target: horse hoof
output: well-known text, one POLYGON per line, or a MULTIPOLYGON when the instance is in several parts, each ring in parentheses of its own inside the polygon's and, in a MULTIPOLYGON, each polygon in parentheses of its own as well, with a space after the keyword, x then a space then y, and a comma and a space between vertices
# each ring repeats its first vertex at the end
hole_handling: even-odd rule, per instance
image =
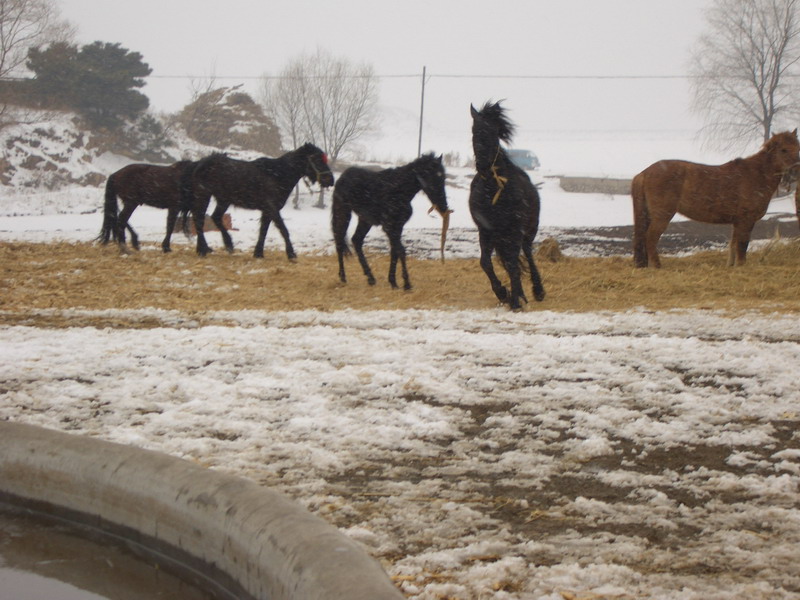
POLYGON ((412 284, 405 284, 404 287, 404 291, 410 291, 413 289, 411 285, 412 284))
POLYGON ((371 277, 367 279, 368 283, 370 286, 374 286, 376 284, 376 280, 372 277, 371 277))

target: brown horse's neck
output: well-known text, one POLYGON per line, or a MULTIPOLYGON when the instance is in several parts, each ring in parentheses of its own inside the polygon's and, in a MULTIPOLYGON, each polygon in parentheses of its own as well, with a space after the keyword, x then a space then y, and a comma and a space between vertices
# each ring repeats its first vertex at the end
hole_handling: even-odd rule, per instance
POLYGON ((735 159, 747 163, 753 170, 763 181, 764 185, 768 187, 770 191, 770 196, 776 191, 783 177, 785 171, 780 164, 775 150, 767 148, 763 149, 747 158, 743 159, 735 159))

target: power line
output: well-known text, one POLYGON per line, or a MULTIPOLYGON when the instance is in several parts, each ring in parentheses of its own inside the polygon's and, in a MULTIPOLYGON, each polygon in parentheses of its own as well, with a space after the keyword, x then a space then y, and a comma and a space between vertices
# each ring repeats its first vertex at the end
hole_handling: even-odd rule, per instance
MULTIPOLYGON (((427 73, 427 79, 441 78, 446 79, 509 79, 552 80, 662 80, 695 79, 701 77, 694 75, 597 75, 513 75, 481 74, 433 74, 427 73)), ((262 75, 258 76, 248 75, 239 76, 229 75, 149 75, 148 78, 163 79, 215 79, 238 80, 283 79, 316 79, 323 78, 326 76, 300 76, 262 75)), ((349 78, 355 78, 374 77, 380 79, 418 79, 420 74, 361 75, 346 75, 340 77, 349 78)))

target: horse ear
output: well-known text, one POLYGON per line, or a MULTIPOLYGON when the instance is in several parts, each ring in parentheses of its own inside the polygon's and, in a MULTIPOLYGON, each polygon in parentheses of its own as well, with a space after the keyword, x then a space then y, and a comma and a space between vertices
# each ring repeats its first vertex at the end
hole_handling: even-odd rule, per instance
POLYGON ((476 118, 478 115, 478 113, 472 104, 470 104, 471 117, 476 118))
POLYGON ((795 137, 797 137, 798 131, 798 130, 796 127, 793 132, 793 135, 794 133, 795 137))

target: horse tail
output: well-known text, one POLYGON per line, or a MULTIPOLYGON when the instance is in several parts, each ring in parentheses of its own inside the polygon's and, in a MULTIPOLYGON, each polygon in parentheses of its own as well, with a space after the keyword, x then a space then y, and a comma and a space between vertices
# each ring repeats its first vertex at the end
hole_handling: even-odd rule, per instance
POLYGON ((646 198, 644 177, 644 173, 639 173, 633 178, 631 186, 631 193, 633 204, 633 216, 634 220, 633 239, 634 266, 638 267, 647 267, 648 261, 646 246, 646 234, 650 224, 650 216, 646 198))
POLYGON ((341 199, 341 196, 334 188, 332 204, 332 215, 331 220, 333 233, 337 254, 344 256, 350 256, 351 252, 347 243, 346 236, 351 217, 351 211, 349 206, 341 199))
POLYGON ((105 246, 111 240, 119 242, 119 234, 117 229, 118 215, 118 206, 114 175, 112 174, 107 179, 105 189, 104 212, 103 222, 101 231, 96 240, 105 246))

